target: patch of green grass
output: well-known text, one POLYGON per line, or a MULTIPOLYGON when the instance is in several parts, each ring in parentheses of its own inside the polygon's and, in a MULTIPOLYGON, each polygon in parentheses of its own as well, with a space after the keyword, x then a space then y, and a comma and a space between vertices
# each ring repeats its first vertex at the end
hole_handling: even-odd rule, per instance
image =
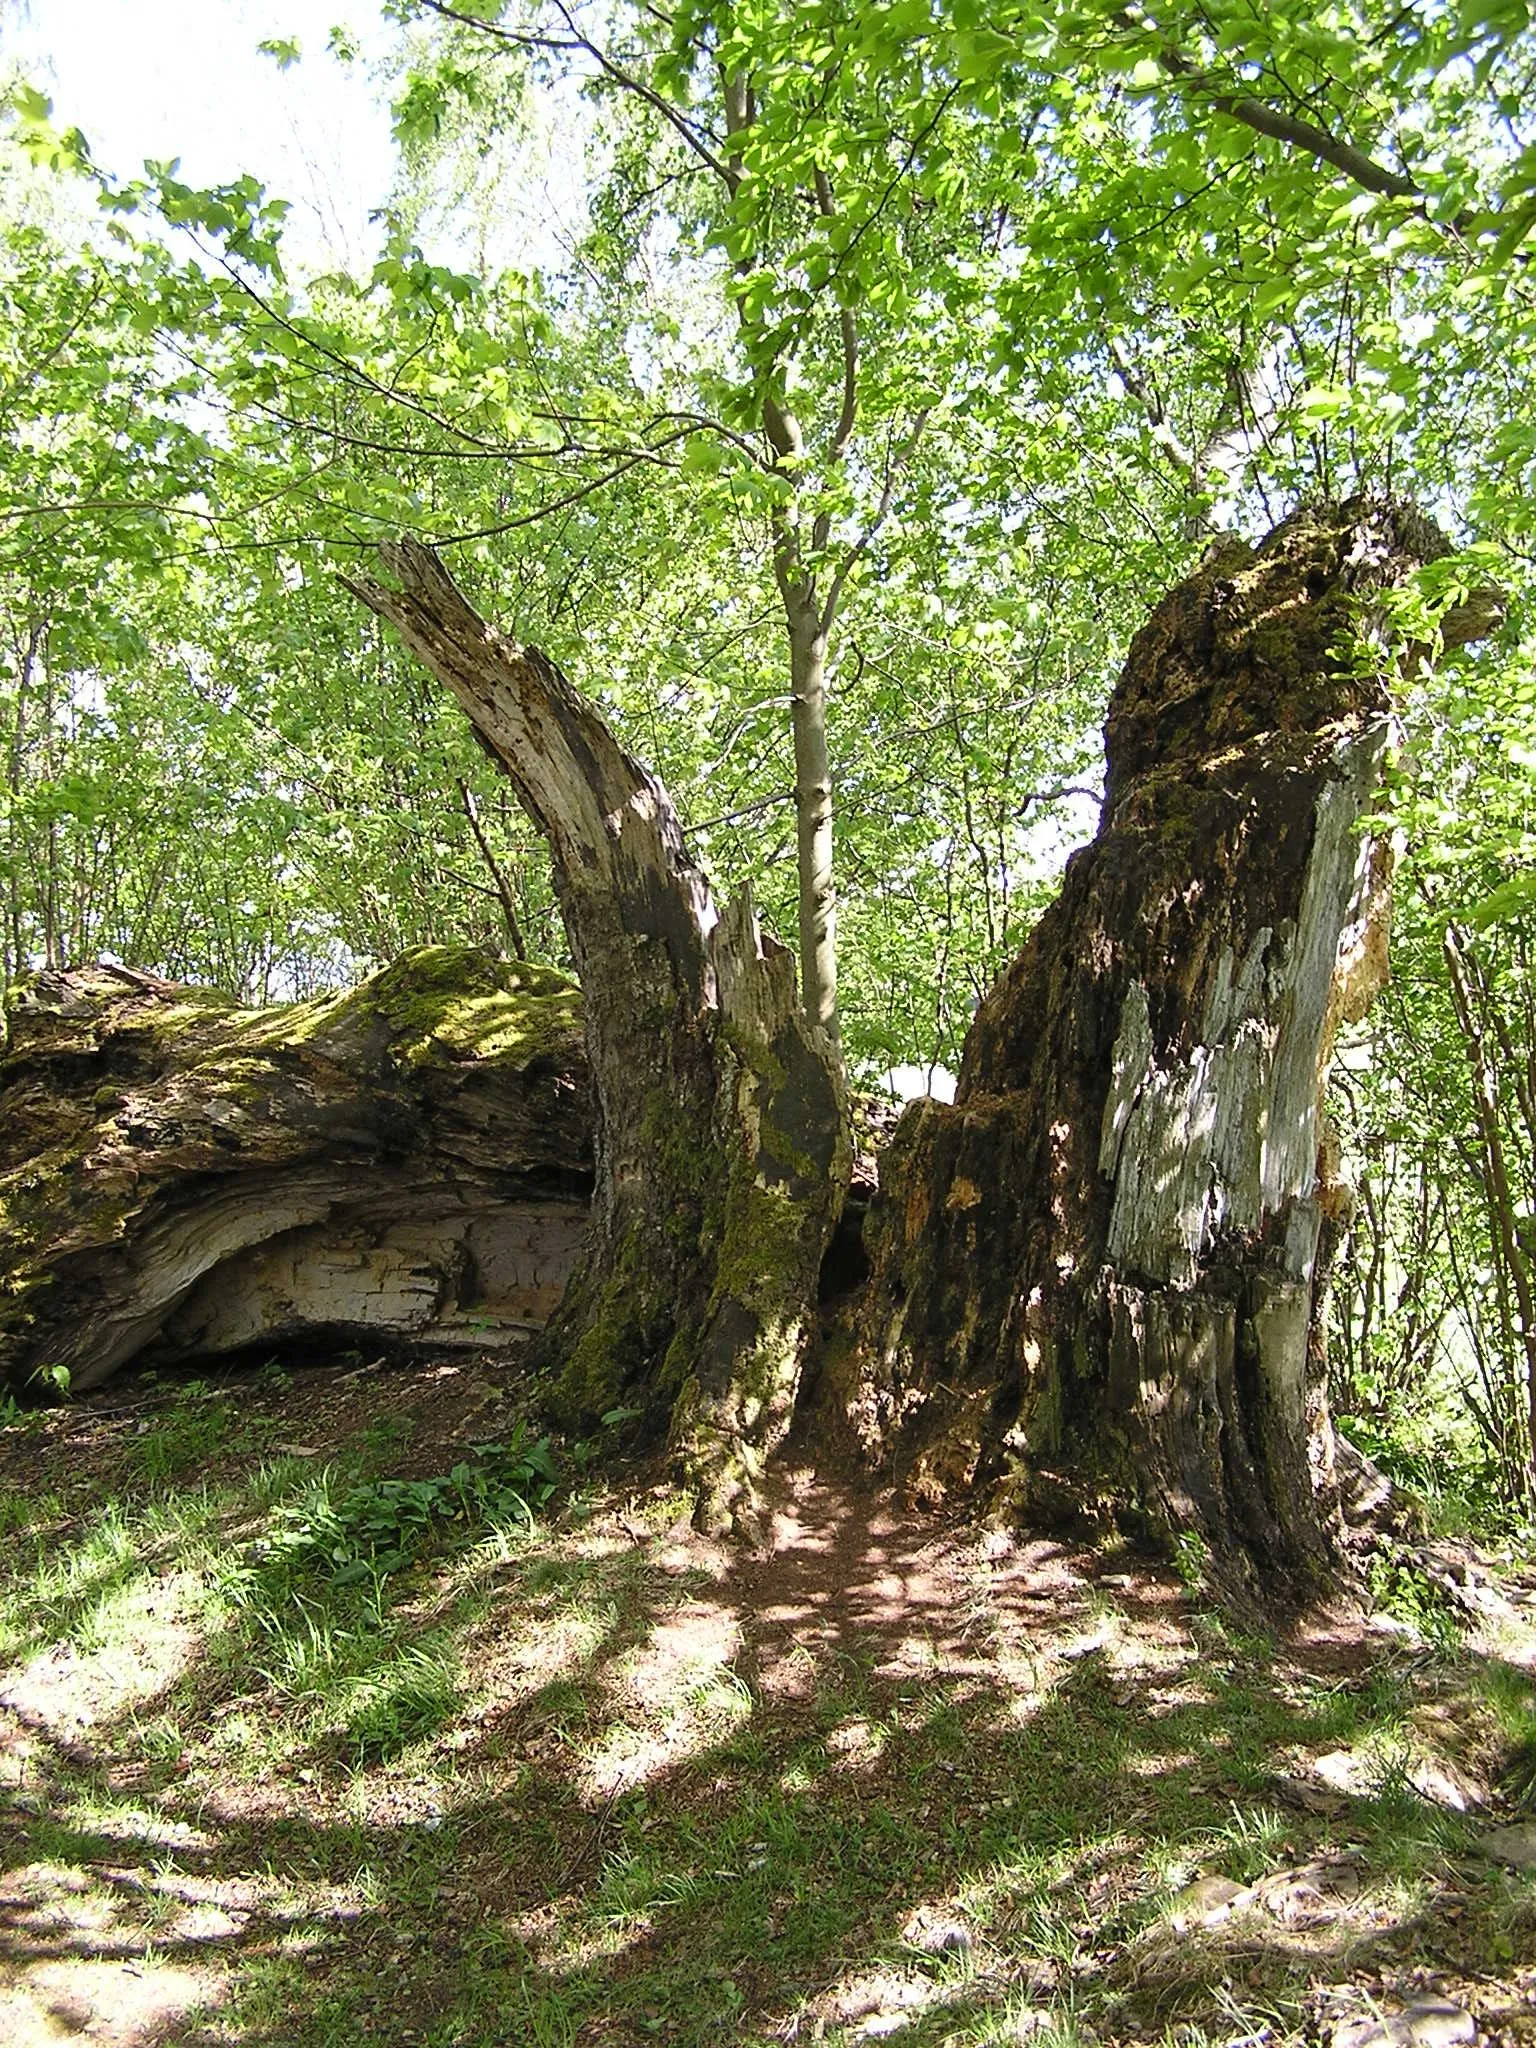
POLYGON ((50 1527, 63 1518, 65 1511, 63 1496, 56 1490, 33 1491, 26 1487, 0 1487, 0 1541, 50 1527))
POLYGON ((368 1471, 383 1442, 305 1430, 328 1461, 268 1457, 208 1487, 167 1478, 146 1498, 135 1482, 50 1541, 19 1536, 0 1556, 0 1623, 7 1646, 57 1646, 59 1672, 88 1646, 126 1653, 158 1613, 186 1650, 158 1688, 94 1724, 81 1748, 41 1752, 30 1766, 27 1855, 80 1874, 83 1921, 174 1963, 192 1953, 183 1895, 229 1877, 254 1901, 246 1927, 195 1948, 198 1963, 230 1973, 217 2001, 175 2035, 184 2048, 511 2048, 511 2044, 767 2048, 792 2037, 847 2048, 890 2031, 910 2048, 1130 2041, 1210 2048, 1270 2029, 1274 2048, 1318 2037, 1308 1986, 1381 1966, 1385 1942, 1457 1941, 1476 1970, 1527 1952, 1533 1932, 1529 1889, 1467 1867, 1468 1822, 1429 1808, 1402 1772, 1420 1706, 1450 1700, 1481 1669, 1478 1709, 1516 1744, 1536 1713, 1528 1672, 1391 1654, 1341 1680, 1307 1675, 1288 1655, 1175 1603, 1155 1629, 1086 1588, 1034 1659, 1028 1687, 993 1660, 991 1624, 948 1660, 931 1610, 882 1638, 800 1559, 791 1621, 802 1647, 759 1666, 740 1580, 676 1571, 633 1530, 666 1515, 494 1519, 443 1474, 426 1504, 368 1471), (1261 1918, 1181 1932, 1170 1925, 1172 1897, 1206 1874, 1248 1884, 1348 1847, 1365 1904, 1314 1933, 1261 1918), (1305 1754, 1346 1744, 1379 1768, 1337 1818, 1291 1808, 1275 1781, 1305 1754), (1107 1625, 1101 1645, 1083 1652, 1083 1616, 1107 1625))
POLYGON ((285 1453, 262 1459, 248 1474, 245 1481, 245 1494, 251 1505, 257 1508, 270 1508, 290 1499, 309 1483, 315 1475, 312 1461, 304 1457, 285 1453))
POLYGON ((392 1462, 396 1455, 411 1439, 415 1432, 415 1424, 410 1417, 399 1414, 382 1414, 371 1419, 356 1439, 356 1451, 359 1464, 375 1473, 392 1462))
POLYGON ((298 1568, 321 1572, 339 1584, 385 1576, 404 1567, 445 1530, 465 1531, 510 1526, 532 1531, 535 1509, 545 1506, 557 1486, 557 1474, 548 1439, 535 1440, 519 1427, 507 1442, 480 1444, 445 1475, 408 1480, 380 1479, 344 1486, 330 1467, 297 1493, 278 1498, 267 1553, 298 1568))
POLYGON ((208 1465, 220 1451, 228 1448, 237 1427, 235 1413, 228 1401, 204 1382, 192 1380, 182 1385, 170 1406, 130 1440, 129 1463, 136 1477, 152 1486, 163 1485, 208 1465))
POLYGON ((441 1651, 409 1646, 388 1666, 375 1669, 355 1683, 344 1703, 341 1730, 353 1762, 359 1765, 390 1760, 437 1731, 457 1713, 462 1703, 457 1677, 450 1659, 441 1651))
POLYGON ((1536 1677, 1529 1668, 1493 1658, 1482 1669, 1479 1688, 1492 1713, 1504 1745, 1500 1787, 1514 1808, 1523 1814, 1536 1810, 1536 1677))
POLYGON ((184 1561, 185 1553, 199 1543, 214 1513, 212 1500, 205 1488, 145 1503, 111 1498, 86 1517, 80 1532, 61 1542, 34 1536, 33 1543, 11 1559, 0 1586, 0 1655, 16 1660, 49 1643, 99 1648, 110 1639, 110 1617, 114 1603, 137 1582, 147 1582, 184 1561))

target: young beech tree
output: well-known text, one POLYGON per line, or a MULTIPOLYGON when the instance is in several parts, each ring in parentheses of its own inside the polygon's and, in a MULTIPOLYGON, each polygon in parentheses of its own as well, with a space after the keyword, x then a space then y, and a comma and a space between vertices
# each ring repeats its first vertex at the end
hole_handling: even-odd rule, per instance
MULTIPOLYGON (((851 583, 896 504, 930 412, 953 394, 958 349, 939 329, 973 231, 963 215, 913 204, 910 169, 945 113, 907 61, 899 33, 861 49, 831 9, 798 10, 792 26, 769 10, 622 10, 601 24, 574 7, 462 9, 443 0, 400 0, 403 19, 436 18, 449 33, 402 99, 418 116, 467 78, 454 52, 490 44, 517 61, 564 65, 587 79, 613 112, 613 159, 597 203, 594 248, 620 288, 646 229, 664 222, 715 303, 704 311, 705 361, 693 369, 691 394, 625 423, 638 446, 684 428, 683 470, 729 517, 746 511, 764 520, 787 651, 787 692, 794 752, 800 970, 808 1016, 835 1041, 839 1035, 832 763, 827 706, 833 645, 851 583)), ((652 306, 636 345, 668 352, 652 306)), ((588 446, 587 423, 568 417, 560 423, 573 454, 588 446)))
MULTIPOLYGON (((1521 104, 1533 50, 1495 9, 1348 11, 1319 26, 1311 8, 1149 10, 1112 1, 1064 11, 1026 0, 986 11, 929 0, 876 8, 707 0, 673 9, 583 6, 563 0, 393 0, 400 19, 439 25, 440 40, 422 45, 400 104, 417 135, 459 96, 483 94, 484 53, 584 80, 610 124, 588 255, 649 372, 695 358, 625 429, 637 448, 678 432, 683 469, 726 508, 763 517, 787 642, 795 766, 801 967, 810 1013, 835 1034, 838 1020, 833 828, 835 767, 826 711, 835 644, 851 585, 882 527, 906 505, 914 448, 955 411, 990 414, 1016 443, 1046 420, 1069 432, 1073 385, 1111 384, 1142 428, 1146 454, 1186 498, 1173 548, 1200 535, 1210 500, 1268 484, 1282 506, 1298 468, 1328 486, 1330 421, 1353 463, 1381 445, 1349 407, 1334 309, 1382 300, 1403 271, 1507 267, 1536 218, 1528 193, 1536 157, 1508 124, 1521 104), (654 276, 682 257, 682 332, 655 308, 654 276)), ((1393 309, 1371 305, 1375 372, 1394 401, 1414 382, 1415 339, 1391 332, 1393 309)), ((565 447, 579 457, 589 422, 563 414, 565 447)), ((1033 450, 1015 446, 1024 491, 1033 450)))

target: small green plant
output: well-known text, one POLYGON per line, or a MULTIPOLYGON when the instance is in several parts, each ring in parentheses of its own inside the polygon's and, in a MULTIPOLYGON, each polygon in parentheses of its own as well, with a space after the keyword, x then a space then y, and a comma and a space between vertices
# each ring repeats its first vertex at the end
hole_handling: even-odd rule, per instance
MULTIPOLYGON (((60 1365, 38 1367, 28 1377, 27 1386, 37 1391, 44 1401, 67 1398, 72 1376, 68 1367, 60 1365)), ((36 1430, 44 1419, 36 1405, 28 1406, 18 1399, 14 1390, 7 1389, 0 1393, 0 1429, 16 1427, 36 1430)))
POLYGON ((342 1585, 381 1578, 401 1569, 442 1533, 518 1521, 531 1530, 535 1511, 550 1499, 558 1477, 547 1439, 534 1441, 520 1425, 506 1442, 475 1445, 473 1458, 456 1464, 447 1475, 410 1480, 384 1479, 355 1484, 337 1497, 328 1472, 298 1500, 280 1504, 274 1513, 275 1535, 268 1549, 291 1565, 320 1572, 342 1585))
MULTIPOLYGON (((578 1470, 585 1471, 600 1458, 605 1447, 600 1438, 580 1438, 568 1446, 567 1455, 578 1470)), ((600 1418, 602 1430, 610 1433, 640 1416, 642 1411, 638 1408, 619 1406, 606 1411, 600 1418)))
POLYGON ((376 1466, 388 1460, 408 1442, 413 1432, 413 1423, 401 1415, 383 1415, 376 1417, 367 1424, 360 1437, 359 1448, 368 1464, 376 1466))
POLYGON ((53 1489, 37 1495, 28 1489, 6 1486, 0 1488, 0 1539, 32 1530, 43 1529, 62 1518, 64 1511, 63 1497, 53 1489))
POLYGON ((1456 1608, 1445 1591, 1434 1583, 1420 1565, 1396 1547, 1382 1547, 1372 1558, 1367 1579, 1374 1606, 1411 1627, 1432 1648, 1443 1656, 1453 1655, 1461 1645, 1461 1624, 1456 1608))
POLYGON ((1196 1595, 1204 1590, 1210 1559, 1209 1549, 1203 1537, 1195 1530, 1182 1530, 1175 1536, 1173 1544, 1173 1569, 1187 1592, 1196 1595))

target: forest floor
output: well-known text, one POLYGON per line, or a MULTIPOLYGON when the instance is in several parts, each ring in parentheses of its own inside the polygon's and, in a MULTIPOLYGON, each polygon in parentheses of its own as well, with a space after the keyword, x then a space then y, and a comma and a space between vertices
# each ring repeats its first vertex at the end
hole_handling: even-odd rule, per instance
POLYGON ((1467 1636, 1436 1588, 1407 1571, 1377 1585, 1396 1614, 1340 1610, 1277 1639, 1246 1634, 1215 1611, 1187 1570, 972 1524, 943 1527, 790 1470, 758 1548, 703 1541, 666 1489, 596 1480, 600 1446, 566 1447, 560 1489, 530 1518, 494 1472, 540 1487, 496 1372, 470 1365, 400 1370, 348 1366, 234 1375, 208 1385, 126 1378, 70 1408, 8 1417, 0 1435, 0 2042, 184 2048, 620 2048, 657 2043, 1122 2043, 1536 2043, 1536 1875, 1510 1868, 1484 1838, 1536 1789, 1536 1595, 1514 1578, 1467 1636))

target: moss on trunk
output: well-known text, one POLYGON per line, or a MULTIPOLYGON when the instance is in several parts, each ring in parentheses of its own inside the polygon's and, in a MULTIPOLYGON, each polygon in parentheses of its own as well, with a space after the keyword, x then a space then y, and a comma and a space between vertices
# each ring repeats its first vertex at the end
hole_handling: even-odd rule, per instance
POLYGON ((1383 970, 1387 861, 1361 832, 1387 743, 1389 702, 1384 659, 1368 632, 1375 595, 1445 544, 1417 517, 1360 501, 1296 515, 1256 549, 1227 540, 1163 600, 1134 642, 1106 720, 1107 788, 1098 837, 1070 860, 1060 896, 980 1009, 967 1041, 956 1103, 910 1109, 885 1160, 871 1226, 873 1273, 859 1347, 840 1384, 845 1407, 871 1456, 892 1456, 930 1493, 981 1481, 1005 1492, 1024 1514, 1107 1511, 1143 1530, 1190 1531, 1266 1594, 1310 1588, 1328 1575, 1330 1439, 1321 1383, 1321 1301, 1331 1193, 1322 1139, 1322 1091, 1336 1022, 1364 1006, 1383 970))

